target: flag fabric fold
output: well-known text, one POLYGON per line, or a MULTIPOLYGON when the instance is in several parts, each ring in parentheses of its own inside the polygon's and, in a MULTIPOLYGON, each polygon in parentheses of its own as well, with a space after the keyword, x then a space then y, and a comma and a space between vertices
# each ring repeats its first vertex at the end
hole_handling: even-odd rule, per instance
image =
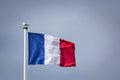
POLYGON ((29 48, 28 55, 29 55, 28 58, 28 64, 31 65, 44 64, 42 65, 52 64, 56 64, 63 67, 69 67, 73 66, 74 67, 76 66, 75 55, 75 44, 69 41, 64 40, 53 36, 39 33, 36 33, 28 32, 28 50, 29 48))

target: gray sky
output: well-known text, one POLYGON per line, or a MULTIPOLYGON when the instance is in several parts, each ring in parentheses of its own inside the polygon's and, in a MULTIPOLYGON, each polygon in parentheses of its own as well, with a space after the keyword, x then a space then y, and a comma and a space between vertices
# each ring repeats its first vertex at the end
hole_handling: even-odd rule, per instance
POLYGON ((120 0, 0 0, 0 80, 22 80, 23 78, 23 35, 22 22, 26 22, 32 26, 29 27, 29 31, 34 32, 49 34, 55 36, 60 37, 67 40, 73 41, 76 45, 76 57, 77 67, 73 68, 65 68, 54 65, 40 66, 41 65, 33 66, 28 66, 28 80, 120 80, 120 0))

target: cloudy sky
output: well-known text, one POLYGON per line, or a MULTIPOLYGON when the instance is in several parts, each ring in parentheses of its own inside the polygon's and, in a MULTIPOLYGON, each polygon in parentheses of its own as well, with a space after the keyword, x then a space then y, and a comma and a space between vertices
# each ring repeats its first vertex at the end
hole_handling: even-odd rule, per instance
POLYGON ((23 35, 22 22, 26 22, 30 25, 28 31, 47 34, 62 38, 73 42, 76 44, 76 57, 77 67, 67 68, 60 67, 56 65, 51 65, 43 66, 39 65, 33 66, 28 66, 27 73, 28 72, 27 76, 28 80, 120 80, 120 0, 0 0, 0 80, 23 80, 23 35))

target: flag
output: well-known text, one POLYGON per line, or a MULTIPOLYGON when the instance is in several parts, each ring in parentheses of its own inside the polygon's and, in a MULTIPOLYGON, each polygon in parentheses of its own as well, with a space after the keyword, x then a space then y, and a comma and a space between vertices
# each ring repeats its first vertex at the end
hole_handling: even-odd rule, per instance
POLYGON ((36 33, 28 32, 28 50, 29 48, 28 55, 28 64, 31 65, 35 65, 42 64, 40 65, 44 64, 42 65, 52 64, 56 64, 63 67, 69 67, 73 66, 74 67, 76 66, 75 55, 75 44, 69 41, 67 41, 63 39, 58 38, 53 36, 39 33, 36 33))

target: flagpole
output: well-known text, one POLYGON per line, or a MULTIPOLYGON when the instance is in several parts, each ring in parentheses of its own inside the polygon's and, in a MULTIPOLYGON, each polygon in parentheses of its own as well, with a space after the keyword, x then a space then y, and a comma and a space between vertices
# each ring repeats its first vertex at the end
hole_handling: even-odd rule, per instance
POLYGON ((27 57, 26 59, 27 51, 27 33, 28 27, 29 25, 25 23, 23 23, 24 36, 24 63, 23 76, 23 80, 27 80, 27 63, 26 65, 27 61, 27 57))

